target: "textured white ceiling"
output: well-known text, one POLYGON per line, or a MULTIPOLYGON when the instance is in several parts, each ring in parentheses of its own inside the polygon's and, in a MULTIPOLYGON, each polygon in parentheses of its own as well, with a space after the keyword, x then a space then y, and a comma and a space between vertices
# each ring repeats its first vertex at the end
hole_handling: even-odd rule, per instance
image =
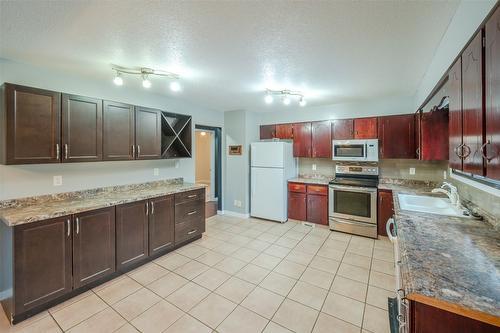
MULTIPOLYGON (((300 2, 278 1, 247 2, 199 1, 194 2, 160 1, 0 1, 0 57, 47 67, 60 69, 111 82, 113 73, 110 69, 111 63, 127 66, 143 66, 178 72, 182 77, 183 92, 176 97, 216 110, 246 109, 255 111, 278 110, 285 108, 278 103, 268 106, 263 103, 263 91, 266 87, 280 89, 295 89, 304 91, 308 97, 308 105, 321 105, 399 95, 413 96, 458 5, 459 1, 370 1, 308 1, 300 2)), ((170 95, 165 79, 152 79, 153 91, 170 95)), ((142 89, 139 78, 125 78, 125 84, 142 89)))

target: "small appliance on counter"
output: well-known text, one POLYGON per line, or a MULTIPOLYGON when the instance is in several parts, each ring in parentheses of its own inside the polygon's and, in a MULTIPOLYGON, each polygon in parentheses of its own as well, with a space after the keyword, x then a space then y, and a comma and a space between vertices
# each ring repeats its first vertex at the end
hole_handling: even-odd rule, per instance
POLYGON ((335 177, 329 184, 329 225, 331 230, 339 231, 373 238, 377 238, 377 189, 379 177, 379 167, 374 163, 369 164, 353 163, 336 165, 335 169, 336 173, 335 177))
POLYGON ((293 155, 293 143, 285 141, 262 141, 251 144, 250 158, 251 170, 251 189, 250 216, 277 221, 282 223, 287 221, 287 181, 297 176, 297 162, 293 155))
POLYGON ((339 161, 344 161, 369 162, 378 162, 379 158, 378 143, 378 139, 355 139, 351 140, 332 140, 332 160, 339 161))

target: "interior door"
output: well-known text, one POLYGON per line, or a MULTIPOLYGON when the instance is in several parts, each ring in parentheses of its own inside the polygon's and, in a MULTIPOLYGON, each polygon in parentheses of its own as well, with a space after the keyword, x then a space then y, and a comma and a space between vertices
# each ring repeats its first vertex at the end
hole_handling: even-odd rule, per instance
POLYGON ((462 124, 463 120, 462 105, 462 62, 460 57, 451 68, 449 74, 448 84, 449 96, 449 167, 458 170, 463 170, 463 161, 462 157, 464 150, 462 145, 463 141, 463 128, 462 124))
POLYGON ((479 175, 483 175, 483 159, 482 155, 484 110, 483 107, 483 85, 482 32, 479 32, 471 42, 462 55, 462 80, 463 102, 463 140, 464 148, 463 171, 479 175))
POLYGON ((135 107, 135 127, 136 159, 159 159, 161 156, 161 111, 142 107, 135 107))
POLYGON ((283 222, 287 220, 286 213, 287 213, 286 182, 284 178, 284 169, 276 168, 264 168, 252 167, 251 172, 251 215, 257 217, 283 222))
POLYGON ((498 7, 493 15, 486 24, 485 31, 486 36, 485 57, 486 115, 485 123, 486 125, 486 141, 483 150, 486 162, 486 177, 494 179, 500 179, 500 7, 498 7))
POLYGON ((102 100, 74 95, 63 94, 62 99, 62 158, 63 162, 76 162, 97 161, 102 160, 102 100))
POLYGON ((75 215, 73 221, 74 225, 73 230, 73 273, 74 287, 78 288, 115 272, 116 265, 115 260, 115 208, 111 207, 82 213, 75 215))
POLYGON ((135 147, 135 131, 134 108, 132 105, 108 101, 104 101, 103 106, 103 160, 133 160, 136 154, 135 147))
POLYGON ((60 133, 61 107, 61 94, 56 92, 9 84, 5 84, 5 97, 7 130, 6 137, 7 141, 6 164, 24 164, 59 163, 61 156, 61 138, 60 133))
POLYGON ((174 195, 171 195, 153 199, 150 200, 149 232, 149 255, 153 255, 167 249, 174 244, 174 239, 175 231, 174 233, 175 220, 174 195))

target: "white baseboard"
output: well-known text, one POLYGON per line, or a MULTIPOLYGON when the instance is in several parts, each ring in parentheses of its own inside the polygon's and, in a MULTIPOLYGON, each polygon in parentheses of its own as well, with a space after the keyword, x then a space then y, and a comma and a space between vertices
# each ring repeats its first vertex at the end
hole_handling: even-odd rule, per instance
POLYGON ((248 213, 244 213, 246 214, 231 211, 225 210, 221 211, 217 211, 217 213, 220 215, 225 215, 237 217, 242 218, 249 218, 250 216, 250 214, 248 213))

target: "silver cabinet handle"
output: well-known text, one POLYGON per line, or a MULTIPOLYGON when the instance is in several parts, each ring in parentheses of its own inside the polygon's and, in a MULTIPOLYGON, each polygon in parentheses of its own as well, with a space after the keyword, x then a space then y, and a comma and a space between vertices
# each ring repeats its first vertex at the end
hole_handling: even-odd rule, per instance
POLYGON ((151 202, 151 215, 154 215, 154 202, 151 202))
POLYGON ((468 146, 464 144, 463 143, 463 148, 466 148, 467 151, 465 155, 462 155, 463 160, 464 159, 468 157, 471 153, 471 148, 468 146))
POLYGON ((77 216, 76 221, 76 234, 79 234, 79 228, 80 230, 79 223, 80 225, 79 220, 79 219, 77 216))
POLYGON ((197 213, 196 209, 195 211, 192 211, 187 214, 188 215, 192 215, 197 213))
POLYGON ((193 198, 198 196, 195 194, 191 195, 189 195, 188 198, 193 198))
POLYGON ((135 145, 132 145, 132 157, 135 158, 135 145))
POLYGON ((60 159, 60 146, 58 142, 56 145, 56 159, 60 159))
POLYGON ((488 140, 481 146, 480 150, 483 157, 487 162, 490 162, 494 157, 489 158, 488 156, 487 158, 487 153, 485 149, 488 144, 491 144, 490 140, 488 140))
POLYGON ((71 223, 70 219, 67 219, 67 236, 70 237, 71 233, 71 223))
POLYGON ((190 235, 197 232, 197 229, 195 229, 190 231, 186 234, 190 235))
POLYGON ((149 206, 147 201, 145 204, 146 212, 146 216, 150 215, 149 214, 149 206))
POLYGON ((68 159, 68 153, 69 155, 68 148, 68 144, 65 144, 64 147, 65 155, 65 159, 68 159))
POLYGON ((417 157, 420 157, 420 147, 416 149, 416 153, 417 157))
POLYGON ((140 157, 141 152, 140 145, 137 145, 137 157, 140 157))

